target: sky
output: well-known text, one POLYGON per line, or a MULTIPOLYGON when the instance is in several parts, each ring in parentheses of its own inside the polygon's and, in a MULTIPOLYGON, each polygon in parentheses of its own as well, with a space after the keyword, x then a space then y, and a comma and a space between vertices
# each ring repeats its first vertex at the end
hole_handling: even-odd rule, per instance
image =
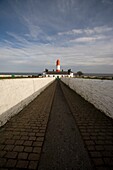
POLYGON ((60 59, 61 63, 61 69, 67 70, 68 69, 72 69, 72 71, 76 72, 80 70, 84 73, 113 73, 113 0, 0 0, 0 72, 41 72, 45 70, 45 68, 51 70, 55 69, 55 64, 57 59, 60 59))

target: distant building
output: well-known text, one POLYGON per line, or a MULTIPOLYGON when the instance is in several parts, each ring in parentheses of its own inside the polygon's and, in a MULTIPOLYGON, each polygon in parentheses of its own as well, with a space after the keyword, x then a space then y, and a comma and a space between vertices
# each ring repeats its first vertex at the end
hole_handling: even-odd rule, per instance
POLYGON ((60 67, 60 60, 57 60, 56 63, 56 71, 52 70, 54 71, 48 71, 48 69, 45 69, 44 73, 43 71, 43 76, 46 77, 54 77, 58 78, 63 77, 73 77, 73 73, 70 68, 68 71, 64 71, 62 70, 61 72, 60 67))

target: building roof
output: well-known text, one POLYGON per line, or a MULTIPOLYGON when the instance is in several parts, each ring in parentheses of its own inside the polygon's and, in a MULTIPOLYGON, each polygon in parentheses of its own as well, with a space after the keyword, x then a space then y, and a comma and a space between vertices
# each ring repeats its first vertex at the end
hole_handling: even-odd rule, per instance
POLYGON ((67 71, 62 71, 58 72, 54 71, 49 71, 44 73, 51 75, 49 74, 56 75, 56 74, 59 75, 66 75, 71 74, 67 71))

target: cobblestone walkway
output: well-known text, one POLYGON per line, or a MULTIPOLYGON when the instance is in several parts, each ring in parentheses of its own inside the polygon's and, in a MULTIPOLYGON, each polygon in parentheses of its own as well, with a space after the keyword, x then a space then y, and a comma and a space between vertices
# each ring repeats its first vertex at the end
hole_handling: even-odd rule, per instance
POLYGON ((85 149, 83 141, 79 132, 72 114, 61 89, 60 83, 58 81, 56 88, 54 99, 52 106, 50 117, 46 133, 46 135, 40 160, 38 170, 92 170, 93 168, 91 164, 91 161, 89 157, 86 149, 85 149))
POLYGON ((65 96, 75 119, 77 125, 80 132, 86 148, 92 161, 92 164, 96 170, 113 170, 113 119, 112 119, 108 117, 103 113, 98 110, 91 104, 86 101, 72 90, 69 89, 66 85, 62 84, 62 89, 65 96))
MULTIPOLYGON (((55 90, 59 91, 60 86, 56 86, 57 82, 56 81, 51 85, 43 92, 32 102, 17 115, 10 119, 10 120, 7 124, 0 128, 0 170, 17 170, 24 169, 35 170, 39 168, 41 158, 43 158, 43 149, 45 144, 47 146, 46 139, 45 135, 48 135, 49 129, 51 125, 50 123, 53 119, 54 112, 58 117, 59 121, 61 125, 63 121, 65 126, 66 127, 70 125, 73 132, 69 132, 70 138, 65 137, 64 141, 70 139, 72 135, 76 132, 76 138, 79 132, 78 136, 80 136, 82 140, 82 144, 85 149, 90 160, 94 170, 113 170, 113 119, 109 118, 103 113, 98 110, 91 104, 86 101, 77 94, 71 90, 65 85, 62 83, 60 83, 61 87, 60 91, 62 91, 62 96, 57 96, 55 100, 54 102, 53 98, 54 99, 55 90), (65 122, 68 122, 66 117, 58 116, 55 110, 52 111, 53 102, 57 103, 56 108, 61 107, 67 103, 68 110, 65 106, 63 114, 70 109, 70 113, 66 115, 70 120, 69 124, 65 124, 65 122), (64 102, 64 98, 66 99, 66 103, 58 105, 57 97, 59 101, 64 102), (75 128, 73 122, 71 125, 71 118, 75 124, 75 128)), ((53 135, 52 140, 63 141, 63 132, 65 132, 65 129, 59 130, 58 128, 59 133, 61 133, 62 139, 58 139, 53 136, 55 136, 54 131, 54 126, 57 127, 53 122, 53 135)), ((65 156, 65 150, 61 147, 60 148, 65 156)), ((76 167, 72 170, 82 170, 76 167)), ((75 158, 77 158, 77 154, 75 152, 75 158)), ((54 150, 58 147, 53 146, 54 150)), ((72 137, 72 144, 74 140, 72 137)), ((44 170, 50 170, 45 168, 44 170)), ((65 149, 68 148, 64 146, 65 149)), ((59 170, 61 169, 55 168, 59 170)), ((64 170, 63 168, 60 170, 64 170)))
POLYGON ((56 82, 55 82, 51 85, 40 95, 24 109, 17 115, 10 119, 10 121, 0 129, 0 169, 3 170, 7 170, 12 169, 10 170, 23 169, 35 169, 37 168, 40 157, 41 150, 43 143, 46 129, 53 99, 55 90, 56 82))

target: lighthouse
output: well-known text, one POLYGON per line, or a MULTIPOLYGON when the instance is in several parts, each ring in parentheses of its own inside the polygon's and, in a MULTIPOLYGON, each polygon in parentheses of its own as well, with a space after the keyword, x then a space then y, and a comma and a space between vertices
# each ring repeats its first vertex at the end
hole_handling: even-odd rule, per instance
POLYGON ((56 62, 56 72, 60 72, 60 61, 59 58, 56 62))
POLYGON ((61 72, 60 67, 60 61, 61 60, 57 59, 56 64, 56 70, 55 72, 53 68, 53 71, 48 71, 50 70, 46 69, 45 70, 43 73, 43 77, 53 77, 57 78, 66 77, 73 77, 73 72, 70 70, 72 69, 70 69, 66 71, 63 70, 63 68, 61 72))

